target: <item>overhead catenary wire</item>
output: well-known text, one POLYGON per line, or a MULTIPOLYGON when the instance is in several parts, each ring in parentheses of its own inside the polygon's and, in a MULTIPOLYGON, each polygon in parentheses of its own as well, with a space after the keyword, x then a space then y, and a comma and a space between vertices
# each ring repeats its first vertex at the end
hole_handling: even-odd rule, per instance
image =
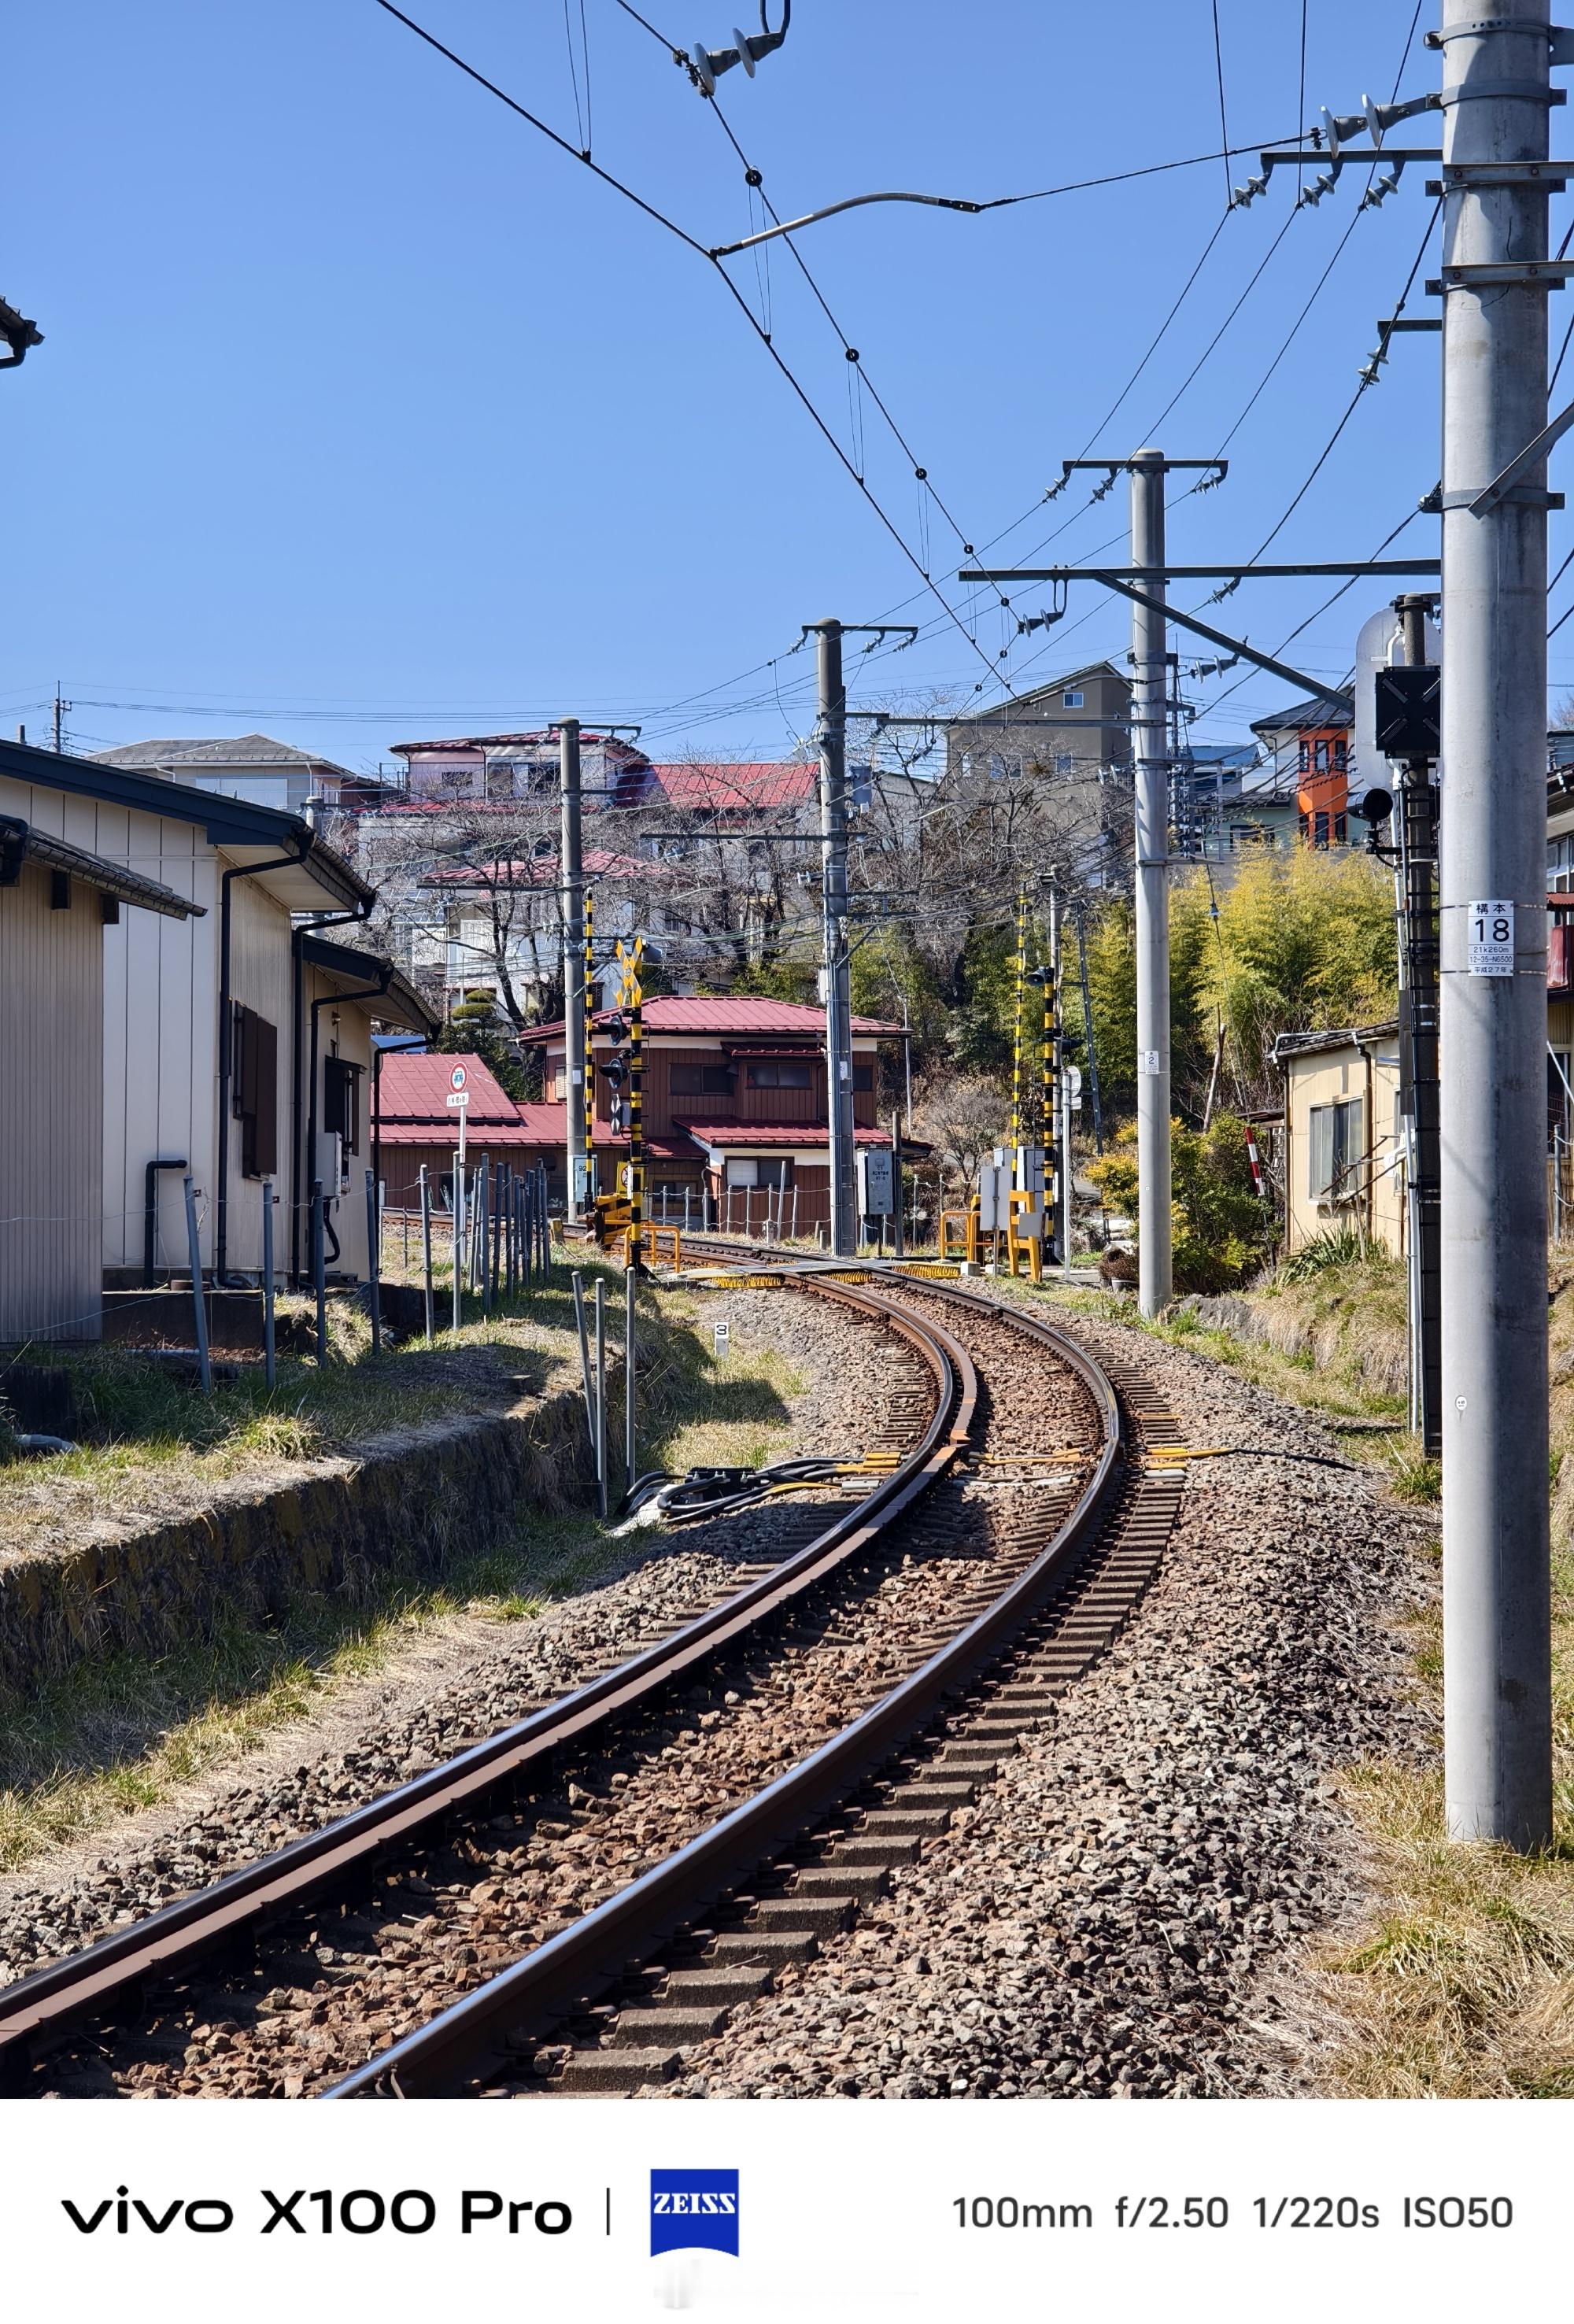
POLYGON ((605 167, 576 150, 557 131, 390 0, 373 0, 376 5, 565 153, 572 157, 713 269, 802 407, 905 558, 912 565, 948 618, 993 673, 996 665, 921 566, 917 555, 865 478, 725 269, 694 235, 605 167))

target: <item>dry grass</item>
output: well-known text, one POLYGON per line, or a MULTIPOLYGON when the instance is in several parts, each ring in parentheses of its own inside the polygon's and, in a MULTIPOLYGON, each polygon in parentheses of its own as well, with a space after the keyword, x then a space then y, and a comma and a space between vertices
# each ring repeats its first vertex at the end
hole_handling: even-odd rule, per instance
MULTIPOLYGON (((433 1578, 394 1571, 372 1580, 363 1603, 303 1592, 277 1627, 236 1620, 185 1653, 152 1661, 129 1654, 96 1661, 23 1696, 0 1693, 0 1869, 163 1801, 184 1784, 243 1759, 288 1723, 328 1705, 336 1692, 383 1670, 421 1639, 461 1621, 524 1621, 614 1571, 623 1554, 589 1514, 554 1518, 529 1510, 502 1545, 433 1578)), ((693 1301, 679 1295, 641 1304, 641 1343, 649 1351, 641 1398, 643 1463, 677 1470, 702 1461, 750 1462, 770 1458, 792 1440, 790 1398, 802 1390, 803 1377, 774 1350, 735 1348, 723 1367, 716 1364, 693 1301)), ((219 1459, 299 1461, 329 1441, 311 1414, 255 1410, 215 1449, 219 1459)), ((364 1405, 384 1428, 410 1412, 410 1400, 376 1394, 388 1365, 365 1370, 357 1387, 324 1376, 356 1403, 337 1405, 335 1419, 364 1405)), ((542 1323, 532 1320, 502 1337, 495 1318, 478 1351, 489 1366, 541 1344, 542 1323)), ((154 1479, 168 1479, 163 1463, 192 1459, 189 1449, 155 1439, 154 1479)), ((145 1445, 106 1449, 134 1466, 145 1445)))
POLYGON ((373 1675, 425 1634, 465 1618, 509 1621, 529 1618, 594 1579, 608 1556, 604 1538, 592 1519, 532 1521, 502 1548, 452 1569, 437 1584, 400 1572, 388 1574, 371 1605, 351 1609, 328 1598, 303 1598, 276 1628, 235 1621, 202 1646, 152 1662, 128 1654, 97 1662, 23 1696, 0 1697, 0 1869, 157 1803, 182 1784, 244 1756, 346 1683, 373 1675))
MULTIPOLYGON (((1334 2094, 1378 2097, 1574 2097, 1574 1561, 1564 1552, 1554 1573, 1555 1837, 1551 1851, 1528 1858, 1502 1848, 1450 1842, 1443 1831, 1441 1776, 1436 1759, 1422 1769, 1389 1762, 1356 1769, 1345 1785, 1349 1806, 1368 1843, 1381 1904, 1376 1919, 1352 1946, 1321 1965, 1319 1983, 1346 2029, 1329 2076, 1334 2094)), ((1441 1619, 1434 1612, 1415 1623, 1417 1679, 1441 1719, 1441 1619)))

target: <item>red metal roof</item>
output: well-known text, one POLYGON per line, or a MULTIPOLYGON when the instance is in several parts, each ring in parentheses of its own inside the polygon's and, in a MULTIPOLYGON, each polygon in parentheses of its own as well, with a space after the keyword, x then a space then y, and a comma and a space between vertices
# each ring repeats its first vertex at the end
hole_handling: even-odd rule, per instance
MULTIPOLYGON (((826 1122, 775 1122, 732 1119, 702 1123, 686 1120, 673 1123, 700 1143, 715 1148, 769 1148, 784 1146, 828 1147, 829 1128, 826 1122)), ((890 1143, 889 1133, 880 1129, 860 1127, 853 1131, 856 1144, 887 1148, 890 1143)))
POLYGON ((459 1110, 446 1108, 452 1067, 465 1065, 471 1102, 468 1110, 471 1130, 483 1121, 518 1125, 521 1111, 505 1093, 483 1061, 473 1053, 419 1053, 390 1051, 383 1055, 379 1074, 379 1117, 385 1135, 390 1125, 404 1120, 446 1121, 459 1110))
POLYGON ((672 807, 685 811, 710 813, 750 813, 764 808, 796 807, 813 800, 816 795, 817 766, 795 762, 709 762, 652 765, 649 773, 672 807))
MULTIPOLYGON (((824 1040, 824 1017, 820 1009, 754 996, 738 995, 708 998, 665 996, 645 1001, 642 1022, 647 1034, 790 1036, 824 1040)), ((853 1033, 889 1038, 901 1035, 900 1024, 854 1016, 851 1022, 853 1033)), ((548 1040, 564 1033, 562 1019, 530 1027, 519 1037, 524 1043, 548 1040)), ((614 1011, 596 1011, 593 1022, 597 1028, 606 1026, 614 1011)))

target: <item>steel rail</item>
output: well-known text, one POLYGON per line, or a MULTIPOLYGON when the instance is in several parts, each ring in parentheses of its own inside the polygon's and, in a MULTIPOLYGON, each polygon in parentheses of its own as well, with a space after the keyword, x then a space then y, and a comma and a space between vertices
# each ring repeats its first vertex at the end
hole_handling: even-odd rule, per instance
POLYGON ((151 1979, 176 1977, 252 1926, 303 1904, 399 1844, 410 1841, 567 1744, 592 1736, 815 1586, 866 1546, 945 1472, 969 1441, 980 1388, 971 1359, 950 1336, 847 1285, 805 1285, 897 1332, 924 1360, 936 1386, 935 1411, 919 1443, 899 1465, 802 1550, 666 1639, 475 1746, 320 1828, 0 1990, 0 2092, 25 2089, 33 2056, 72 2024, 114 2007, 151 1979))
POLYGON ((1101 1442, 1091 1476, 1053 1540, 980 1615, 860 1718, 739 1807, 564 1931, 322 2094, 327 2098, 446 2096, 504 2061, 516 2043, 542 2034, 617 1982, 630 1963, 679 1928, 870 1776, 1016 1635, 1100 1526, 1113 1492, 1123 1448, 1119 1405, 1112 1384, 1092 1357, 1050 1324, 970 1293, 955 1295, 1047 1345, 1088 1389, 1100 1417, 1101 1442))

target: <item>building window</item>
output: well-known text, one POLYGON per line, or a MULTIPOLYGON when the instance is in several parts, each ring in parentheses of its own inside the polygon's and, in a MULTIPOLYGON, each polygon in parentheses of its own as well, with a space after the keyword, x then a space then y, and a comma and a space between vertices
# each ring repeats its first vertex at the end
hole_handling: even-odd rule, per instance
POLYGON ((1063 707, 1069 709, 1082 708, 1084 705, 1084 693, 1082 689, 1065 690, 1062 696, 1063 707))
POLYGON ((1574 892, 1574 833, 1549 842, 1547 853, 1547 874, 1549 891, 1561 894, 1574 892))
POLYGON ((272 1175, 277 1170, 277 1030, 273 1025, 245 1007, 236 1006, 234 1016, 233 1112, 242 1124, 242 1174, 249 1178, 272 1175))
POLYGON ((1313 846, 1319 849, 1326 849, 1329 844, 1329 817, 1326 811, 1315 811, 1313 817, 1313 846))
POLYGON ((1348 744, 1344 739, 1335 739, 1333 745, 1333 768, 1336 772, 1344 773, 1348 771, 1348 744))
POLYGON ((1330 772, 1330 743, 1327 738, 1318 738, 1313 746, 1313 770, 1319 773, 1330 772))
POLYGON ((747 1157, 728 1157, 725 1163, 725 1184, 730 1188, 792 1188, 794 1165, 791 1159, 747 1157))
POLYGON ((1300 741, 1298 752, 1298 771, 1303 774, 1311 771, 1311 745, 1309 740, 1303 738, 1300 741))
POLYGON ((852 1085, 855 1093, 872 1093, 874 1086, 874 1067, 872 1060, 855 1060, 852 1065, 852 1085))
POLYGON ((1068 752, 1057 752, 1054 755, 1054 771, 1057 776, 1071 776, 1074 770, 1074 755, 1068 752))
POLYGON ((782 1060, 759 1060, 751 1063, 749 1069, 750 1086, 754 1089, 775 1089, 808 1090, 812 1084, 810 1063, 782 1060))
POLYGON ((363 1068, 358 1065, 330 1056, 324 1064, 323 1127, 327 1133, 340 1136, 345 1156, 359 1150, 361 1143, 360 1084, 363 1068))
POLYGON ((733 1071, 727 1065, 704 1065, 695 1064, 674 1064, 671 1069, 670 1090, 674 1096, 718 1095, 731 1097, 733 1092, 733 1071))
POLYGON ((1359 1194, 1364 1157, 1362 1141, 1363 1100, 1357 1098, 1311 1108, 1309 1119, 1309 1194, 1315 1203, 1330 1205, 1353 1201, 1359 1194))

